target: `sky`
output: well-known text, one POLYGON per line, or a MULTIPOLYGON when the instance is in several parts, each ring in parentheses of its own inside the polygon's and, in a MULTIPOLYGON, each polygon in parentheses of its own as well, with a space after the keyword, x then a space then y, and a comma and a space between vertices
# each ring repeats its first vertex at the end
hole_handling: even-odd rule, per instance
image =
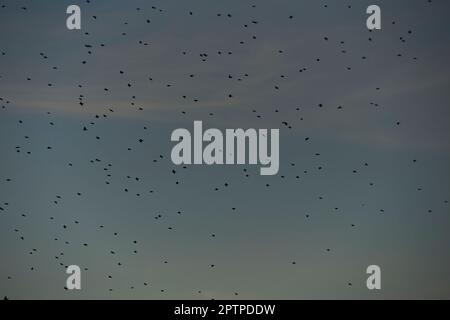
POLYGON ((373 3, 365 0, 239 1, 154 1, 132 0, 50 1, 0 1, 0 298, 25 299, 450 299, 450 170, 449 113, 450 51, 448 20, 449 1, 441 0, 377 1, 382 13, 382 30, 368 31, 366 8, 373 3), (260 176, 259 165, 175 166, 169 157, 174 144, 169 138, 173 130, 184 127, 191 131, 195 120, 202 120, 204 128, 280 129, 280 172, 273 176, 260 176), (82 270, 82 290, 65 290, 68 265, 78 265, 82 270), (81 7, 81 30, 66 29, 66 8, 73 3, 81 7), (366 284, 368 265, 381 266, 382 290, 368 290, 366 284))

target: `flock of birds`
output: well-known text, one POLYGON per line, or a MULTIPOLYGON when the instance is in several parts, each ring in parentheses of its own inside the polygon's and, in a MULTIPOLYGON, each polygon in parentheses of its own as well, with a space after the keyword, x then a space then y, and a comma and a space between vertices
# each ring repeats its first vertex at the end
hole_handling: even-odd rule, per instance
MULTIPOLYGON (((146 118, 151 112, 151 105, 146 106, 140 102, 136 88, 142 85, 139 80, 133 80, 128 71, 114 62, 111 67, 116 75, 115 83, 124 84, 122 89, 106 85, 101 88, 94 100, 105 98, 103 110, 94 113, 90 110, 92 94, 87 94, 89 79, 79 79, 78 83, 68 90, 77 97, 69 103, 75 112, 81 113, 78 130, 72 134, 80 139, 87 139, 98 143, 98 155, 102 150, 102 143, 108 144, 108 148, 120 148, 132 159, 143 148, 152 148, 148 144, 151 125, 140 126, 130 144, 125 146, 110 141, 102 129, 109 121, 119 119, 123 112, 151 122, 153 118, 146 118), (130 97, 126 104, 111 105, 107 94, 115 94, 119 89, 130 97)), ((15 113, 15 100, 21 100, 14 93, 1 89, 0 94, 0 120, 14 118, 16 123, 15 133, 23 137, 22 142, 12 149, 2 150, 2 155, 14 153, 18 156, 26 155, 31 165, 37 152, 40 158, 43 152, 50 159, 63 159, 54 155, 61 151, 52 144, 37 145, 39 133, 29 133, 31 124, 22 118, 20 113, 15 113)), ((86 155, 86 160, 96 172, 100 172, 105 188, 118 184, 116 177, 124 177, 119 186, 120 192, 138 198, 151 197, 160 191, 157 181, 148 181, 144 172, 141 177, 125 173, 126 169, 115 165, 114 159, 105 154, 101 156, 86 155), (152 187, 144 187, 148 182, 152 187)), ((236 40, 237 48, 225 49, 216 51, 180 49, 177 56, 196 56, 206 69, 209 65, 225 63, 220 57, 239 55, 241 47, 250 46, 265 37, 258 33, 258 26, 269 22, 257 18, 259 5, 250 3, 248 7, 248 21, 241 25, 248 38, 236 40)), ((163 82, 143 71, 146 83, 171 92, 170 96, 179 101, 180 108, 175 111, 187 124, 195 120, 187 106, 191 106, 194 111, 205 110, 203 115, 212 119, 216 116, 215 108, 206 108, 201 96, 191 96, 181 87, 176 85, 177 81, 163 82)), ((141 24, 147 28, 152 26, 154 16, 160 15, 165 19, 170 19, 171 12, 162 7, 151 6, 132 9, 132 19, 120 22, 124 31, 117 36, 129 45, 148 50, 159 46, 156 41, 135 40, 137 36, 126 28, 131 24, 141 24)), ((98 39, 86 26, 93 23, 102 24, 102 13, 92 13, 96 1, 87 0, 82 6, 83 28, 79 31, 85 39, 82 49, 84 54, 77 68, 90 68, 90 57, 95 57, 98 52, 109 48, 108 39, 98 39)), ((38 255, 46 249, 35 247, 31 237, 10 217, 19 215, 23 223, 28 218, 28 214, 15 212, 10 201, 6 200, 0 195, 0 218, 3 224, 8 223, 15 236, 7 240, 23 243, 17 247, 24 248, 20 255, 38 255)), ((56 230, 55 235, 42 232, 42 237, 49 237, 54 241, 79 251, 92 245, 89 241, 74 243, 65 237, 65 233, 78 226, 82 228, 85 221, 75 218, 71 221, 53 215, 48 217, 43 213, 39 213, 56 230), (60 226, 57 221, 65 220, 60 226)), ((326 171, 326 166, 319 164, 313 169, 302 169, 302 163, 292 161, 287 163, 283 159, 289 158, 281 153, 282 170, 276 179, 300 181, 313 170, 326 171)), ((174 188, 184 183, 183 172, 191 170, 189 166, 174 167, 170 162, 170 154, 160 151, 147 161, 154 166, 165 164, 174 188)), ((273 94, 282 94, 283 82, 296 74, 312 76, 322 61, 319 54, 310 64, 297 66, 290 72, 279 72, 277 83, 272 84, 273 94)), ((64 78, 64 67, 57 56, 65 53, 45 50, 46 44, 42 43, 42 52, 36 52, 36 60, 47 67, 49 72, 60 72, 64 78)), ((272 125, 290 133, 310 119, 303 114, 304 108, 299 106, 290 109, 295 113, 272 125)), ((255 178, 249 167, 237 168, 242 171, 240 177, 225 179, 222 183, 209 186, 211 192, 217 193, 255 178)), ((144 250, 137 239, 121 238, 122 231, 111 231, 106 221, 97 226, 97 233, 112 234, 116 241, 128 242, 132 254, 138 257, 144 250)), ((283 115, 286 109, 282 106, 274 107, 270 113, 254 106, 249 110, 245 110, 254 121, 283 115)), ((243 70, 238 74, 221 74, 216 76, 235 82, 241 93, 249 82, 254 81, 250 72, 243 70)), ((37 84, 32 70, 20 70, 24 85, 45 86, 57 93, 60 84, 50 80, 37 84)), ((21 5, 11 1, 2 1, 0 14, 22 12, 31 15, 36 13, 27 5, 21 5)), ((327 35, 322 35, 320 40, 338 48, 341 55, 355 54, 346 40, 333 39, 327 35)), ((113 258, 115 267, 127 269, 126 257, 120 255, 121 249, 105 248, 103 252, 113 258)), ((58 135, 58 111, 41 109, 47 118, 47 130, 54 130, 54 134, 58 135)), ((5 172, 2 167, 0 178, 1 190, 7 190, 15 181, 15 171, 5 172)), ((60 211, 64 212, 64 199, 70 196, 59 193, 56 184, 54 198, 48 201, 60 211)), ((66 163, 68 180, 85 168, 74 160, 66 163)), ((70 260, 64 251, 54 253, 54 261, 64 271, 70 260)), ((223 93, 221 98, 224 106, 239 102, 239 96, 231 91, 223 93)), ((413 40, 414 29, 402 26, 403 33, 398 39, 399 44, 413 40)), ((229 19, 231 24, 235 23, 233 9, 219 12, 209 19, 229 19)), ((409 60, 411 64, 419 63, 420 58, 409 52, 398 52, 392 54, 409 60)), ((346 112, 344 104, 332 106, 319 103, 315 107, 321 110, 335 109, 339 112, 346 112)), ((348 175, 357 175, 372 164, 362 158, 359 167, 352 170, 348 175)), ((20 281, 14 274, 1 274, 0 283, 20 281)), ((1 43, 0 63, 9 56, 8 43, 1 43)), ((130 284, 128 289, 132 291, 139 287, 151 287, 151 280, 145 280, 140 283, 130 284)), ((9 75, 0 68, 0 88, 8 81, 9 75)), ((201 14, 201 10, 192 9, 186 11, 185 15, 194 19, 201 14)), ((85 190, 78 190, 73 195, 76 201, 84 202, 85 190)), ((246 214, 239 210, 239 203, 228 207, 230 214, 246 214)), ((367 43, 376 43, 376 32, 368 31, 367 43)), ((262 181, 262 186, 270 191, 278 182, 262 181)), ((299 265, 301 261, 286 257, 282 264, 299 265)), ((164 220, 165 214, 160 211, 152 215, 156 222, 164 220)), ((285 48, 275 48, 272 54, 278 58, 285 53, 285 48)), ((314 136, 303 136, 301 143, 314 144, 314 136)), ((28 272, 35 272, 44 266, 32 264, 26 268, 28 272)), ((291 12, 285 15, 286 22, 296 21, 296 14, 291 12)), ((193 71, 184 75, 188 79, 197 79, 200 75, 193 71)), ((392 119, 392 127, 402 127, 401 119, 392 119)), ((341 66, 344 73, 354 71, 353 65, 341 66)), ((320 164, 322 152, 314 152, 313 156, 320 164)), ((207 241, 217 238, 217 232, 209 232, 207 241)), ((372 57, 361 55, 354 58, 364 62, 372 57)), ((419 160, 412 158, 405 165, 415 166, 419 160)), ((330 10, 328 3, 319 1, 323 10, 330 10)), ((112 283, 105 291, 106 295, 115 291, 112 283)), ((351 4, 339 3, 350 11, 355 9, 351 4)), ((176 232, 174 225, 164 225, 170 232, 176 232)), ((332 246, 322 248, 325 254, 333 251, 332 246)), ((181 208, 173 214, 181 217, 185 213, 181 208)), ((313 213, 302 213, 304 219, 311 219, 313 213)), ((217 268, 217 263, 211 261, 207 268, 217 268)), ((103 275, 110 280, 114 279, 113 272, 103 275)), ((375 181, 369 181, 367 188, 375 188, 375 181)), ((379 107, 379 102, 369 101, 370 106, 379 107)), ((317 200, 322 202, 327 195, 320 195, 317 200)), ((167 289, 159 288, 162 298, 167 289)), ((203 290, 191 289, 194 293, 201 294, 203 290)), ((385 213, 386 208, 378 208, 380 214, 385 213)), ((237 296, 241 293, 237 290, 229 295, 237 296)), ((61 290, 67 290, 65 283, 61 283, 61 290)), ((381 87, 374 87, 375 92, 383 91, 381 87)), ((350 223, 350 228, 357 228, 356 223, 350 223)), ((434 213, 431 206, 425 213, 434 213)), ((133 219, 133 212, 128 212, 129 219, 133 219)), ((340 207, 334 207, 334 212, 340 212, 340 207)), ((90 269, 84 265, 83 270, 88 273, 90 269)), ((354 284, 349 281, 344 284, 350 287, 354 284)), ((423 186, 417 186, 417 191, 422 191, 423 186)), ((442 199, 443 204, 448 205, 448 200, 442 199)), ((3 299, 15 298, 5 295, 3 299)), ((168 260, 163 260, 162 264, 168 264, 168 260)), ((73 146, 82 150, 83 146, 73 146)), ((398 22, 391 21, 392 26, 398 22)), ((0 140, 9 139, 2 136, 0 140)), ((428 0, 426 5, 433 4, 428 0)))

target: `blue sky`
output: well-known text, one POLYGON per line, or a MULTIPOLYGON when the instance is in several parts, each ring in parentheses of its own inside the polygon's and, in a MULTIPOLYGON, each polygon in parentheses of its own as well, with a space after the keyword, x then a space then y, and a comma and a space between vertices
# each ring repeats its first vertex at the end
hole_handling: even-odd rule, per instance
POLYGON ((237 1, 103 1, 79 2, 82 12, 82 31, 68 31, 65 26, 65 10, 71 1, 1 1, 0 7, 0 106, 0 181, 0 295, 12 298, 200 299, 411 298, 449 298, 450 245, 448 196, 450 192, 449 151, 449 47, 446 13, 450 7, 447 1, 377 1, 382 10, 382 31, 369 32, 365 26, 367 1, 237 1), (280 173, 274 177, 261 177, 258 166, 176 167, 170 162, 170 133, 177 128, 192 128, 193 120, 202 120, 205 128, 280 128, 280 173), (80 292, 65 291, 65 265, 78 264, 83 270, 83 288, 80 292), (365 286, 366 268, 373 263, 381 266, 383 290, 370 293, 365 286))

